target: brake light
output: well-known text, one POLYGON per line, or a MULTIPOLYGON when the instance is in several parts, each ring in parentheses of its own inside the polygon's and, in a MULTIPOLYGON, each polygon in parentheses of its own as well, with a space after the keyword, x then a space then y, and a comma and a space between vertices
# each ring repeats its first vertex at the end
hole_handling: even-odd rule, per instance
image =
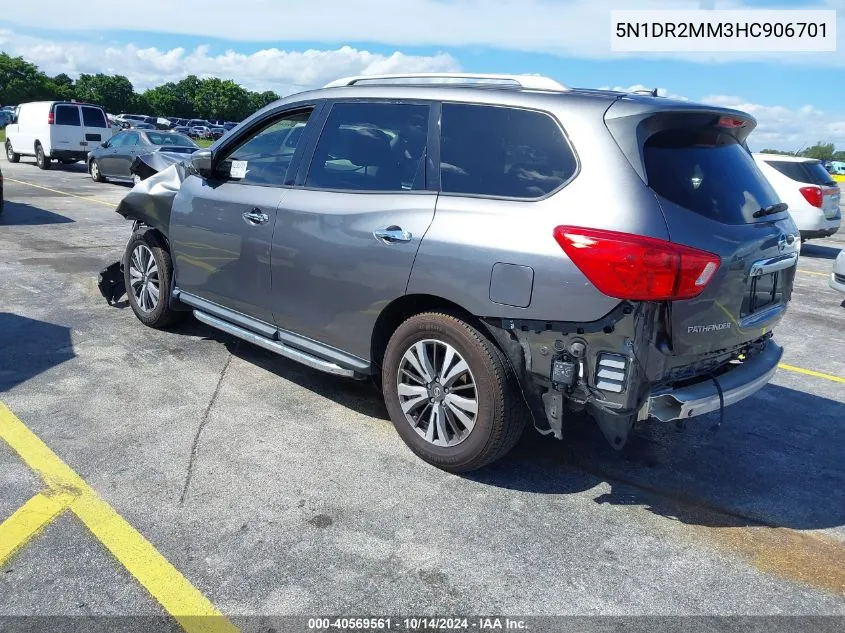
POLYGON ((823 204, 823 193, 821 188, 817 186, 808 186, 798 189, 803 196, 812 207, 822 208, 823 204))
POLYGON ((721 262, 719 255, 658 239, 613 231, 567 226, 558 226, 553 236, 572 261, 600 292, 614 298, 645 301, 680 300, 693 298, 701 293, 714 276, 721 262))
POLYGON ((724 116, 719 119, 718 126, 726 128, 740 128, 746 123, 741 119, 730 117, 724 116))
POLYGON ((54 112, 50 111, 48 114, 48 125, 50 125, 54 124, 54 112))

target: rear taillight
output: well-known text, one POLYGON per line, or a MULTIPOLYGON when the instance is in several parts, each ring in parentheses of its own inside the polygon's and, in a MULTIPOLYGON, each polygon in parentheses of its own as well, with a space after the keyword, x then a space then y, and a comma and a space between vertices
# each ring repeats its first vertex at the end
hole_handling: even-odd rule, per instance
POLYGON ((802 194, 809 204, 820 209, 823 205, 823 196, 822 189, 817 186, 807 186, 799 189, 800 193, 802 194))
POLYGON ((54 124, 54 114, 52 111, 48 113, 48 125, 50 125, 54 124))
POLYGON ((737 128, 741 128, 746 123, 741 119, 736 118, 732 117, 724 116, 718 120, 718 126, 731 129, 737 128))
POLYGON ((679 300, 692 298, 700 294, 716 273, 721 261, 719 256, 708 252, 654 238, 612 231, 559 225, 554 232, 554 237, 572 261, 600 292, 614 298, 645 301, 679 300))

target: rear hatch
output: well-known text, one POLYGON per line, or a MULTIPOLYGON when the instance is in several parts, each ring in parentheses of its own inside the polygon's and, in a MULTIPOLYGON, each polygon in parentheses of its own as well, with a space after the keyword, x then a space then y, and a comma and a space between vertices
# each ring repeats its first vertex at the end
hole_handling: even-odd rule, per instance
POLYGON ((631 163, 658 200, 672 242, 712 253, 721 259, 718 269, 696 298, 669 302, 667 323, 673 352, 678 355, 703 355, 737 348, 766 334, 781 319, 791 295, 798 249, 798 230, 773 189, 758 168, 744 142, 756 123, 749 115, 740 112, 648 98, 631 103, 619 100, 606 113, 606 124, 631 163))

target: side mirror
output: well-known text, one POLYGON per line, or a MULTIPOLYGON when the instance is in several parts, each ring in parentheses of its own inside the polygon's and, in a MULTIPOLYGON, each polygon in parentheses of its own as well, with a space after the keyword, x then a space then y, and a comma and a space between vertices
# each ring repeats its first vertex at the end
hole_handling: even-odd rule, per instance
POLYGON ((204 148, 196 151, 191 155, 191 164, 196 171, 201 174, 210 174, 212 167, 212 153, 210 149, 204 148))
POLYGON ((106 148, 110 147, 111 143, 108 139, 107 141, 104 142, 100 145, 104 148, 106 148))

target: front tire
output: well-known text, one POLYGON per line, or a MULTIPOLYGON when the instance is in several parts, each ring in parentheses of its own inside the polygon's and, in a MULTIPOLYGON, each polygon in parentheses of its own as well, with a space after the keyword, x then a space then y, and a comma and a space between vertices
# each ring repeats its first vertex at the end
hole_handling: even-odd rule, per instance
POLYGON ((147 326, 158 329, 170 327, 180 320, 183 313, 173 310, 170 305, 173 277, 172 259, 162 238, 152 231, 138 231, 132 235, 127 245, 123 261, 125 286, 129 302, 137 318, 147 326))
POLYGON ((6 155, 8 162, 13 163, 18 163, 20 160, 20 154, 14 152, 11 142, 7 138, 5 145, 6 155))
POLYGON ((100 183, 105 182, 105 177, 102 175, 97 162, 94 158, 89 166, 89 173, 93 181, 100 183))
POLYGON ((37 166, 42 170, 49 170, 51 166, 51 160, 45 154, 42 145, 38 142, 35 147, 36 161, 37 166))
POLYGON ((509 363, 500 350, 476 328, 458 317, 443 313, 423 313, 410 318, 397 328, 387 345, 382 370, 382 387, 386 406, 397 432, 416 455, 436 467, 455 473, 478 469, 504 456, 518 441, 525 427, 526 414, 518 383, 509 363))

